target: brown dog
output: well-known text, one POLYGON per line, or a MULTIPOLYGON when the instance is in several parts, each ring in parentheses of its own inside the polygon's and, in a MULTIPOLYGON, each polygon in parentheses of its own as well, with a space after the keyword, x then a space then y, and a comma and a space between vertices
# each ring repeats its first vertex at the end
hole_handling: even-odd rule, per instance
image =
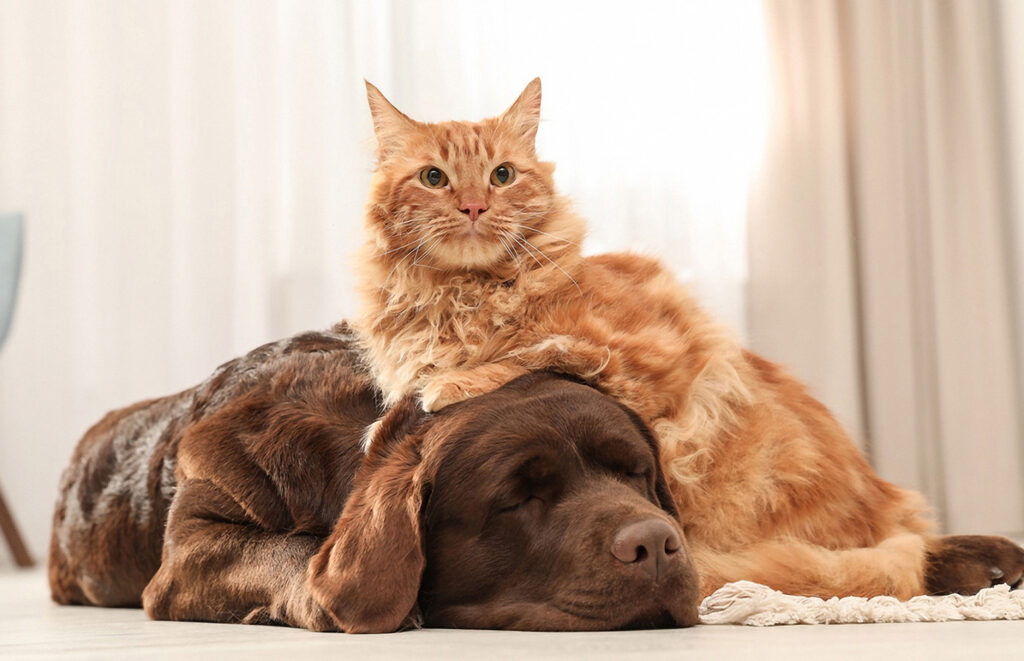
POLYGON ((546 373, 525 376, 491 394, 427 415, 411 400, 397 404, 382 421, 367 455, 358 446, 366 428, 376 419, 381 401, 354 349, 354 336, 343 324, 329 333, 310 333, 265 346, 219 368, 205 383, 191 390, 110 413, 83 437, 63 478, 50 551, 50 584, 56 602, 144 607, 151 618, 285 624, 319 630, 384 633, 421 621, 434 626, 564 630, 693 625, 697 618, 698 583, 651 435, 633 413, 585 385, 546 373))

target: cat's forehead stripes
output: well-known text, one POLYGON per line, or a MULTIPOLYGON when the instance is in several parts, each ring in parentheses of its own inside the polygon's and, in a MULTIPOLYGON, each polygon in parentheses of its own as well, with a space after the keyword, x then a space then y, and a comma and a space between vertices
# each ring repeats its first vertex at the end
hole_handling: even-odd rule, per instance
POLYGON ((430 132, 438 148, 440 157, 446 161, 453 159, 464 159, 476 156, 490 160, 494 158, 496 151, 494 144, 495 134, 493 127, 486 127, 479 123, 446 122, 438 124, 430 125, 430 132))

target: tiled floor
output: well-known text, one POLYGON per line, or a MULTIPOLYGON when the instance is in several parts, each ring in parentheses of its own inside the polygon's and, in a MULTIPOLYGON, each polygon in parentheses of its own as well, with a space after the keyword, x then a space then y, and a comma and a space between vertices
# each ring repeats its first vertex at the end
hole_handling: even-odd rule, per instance
POLYGON ((44 572, 0 570, 0 659, 88 658, 93 659, 186 659, 190 661, 242 659, 443 659, 450 661, 465 659, 638 659, 725 660, 740 659, 885 659, 1024 659, 1024 622, 963 622, 932 624, 891 624, 775 627, 763 629, 733 626, 704 626, 682 630, 589 633, 530 633, 479 631, 429 630, 383 635, 320 634, 278 627, 158 622, 149 621, 140 610, 57 606, 49 601, 44 572))

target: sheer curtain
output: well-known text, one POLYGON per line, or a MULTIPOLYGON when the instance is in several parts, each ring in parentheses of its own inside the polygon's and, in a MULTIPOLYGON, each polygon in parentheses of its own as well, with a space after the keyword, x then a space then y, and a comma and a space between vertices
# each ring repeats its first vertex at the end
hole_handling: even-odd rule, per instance
POLYGON ((1021 184, 1022 68, 1018 45, 1024 26, 1015 3, 920 0, 834 0, 812 3, 795 0, 767 0, 765 9, 773 55, 777 96, 765 172, 751 204, 751 336, 754 346, 792 366, 862 439, 876 468, 886 478, 925 491, 948 532, 1021 534, 1024 529, 1024 432, 1021 422, 1020 318, 1014 314, 1020 290, 1022 253, 1014 249, 1024 217, 1010 207, 1014 154, 1010 136, 1017 134, 1016 181, 1021 184))
POLYGON ((221 362, 261 343, 299 330, 326 326, 354 311, 350 254, 361 240, 361 216, 372 164, 372 133, 361 80, 371 79, 402 109, 420 119, 477 118, 503 111, 531 78, 540 74, 546 86, 539 152, 559 165, 558 181, 592 223, 588 251, 637 249, 663 256, 741 334, 745 327, 745 203, 748 177, 758 158, 767 86, 760 6, 756 1, 641 3, 624 12, 600 12, 590 3, 523 2, 501 7, 479 2, 206 0, 150 2, 43 0, 0 0, 0 210, 24 211, 28 227, 23 289, 9 342, 0 356, 0 480, 37 556, 44 551, 57 478, 80 434, 107 409, 190 386, 221 362))

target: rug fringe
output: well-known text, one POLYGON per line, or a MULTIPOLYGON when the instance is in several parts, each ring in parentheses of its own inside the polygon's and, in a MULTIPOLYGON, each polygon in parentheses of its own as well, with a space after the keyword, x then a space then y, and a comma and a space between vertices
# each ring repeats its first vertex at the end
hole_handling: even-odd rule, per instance
POLYGON ((965 620, 1024 620, 1024 590, 1012 590, 1005 584, 985 589, 974 595, 917 596, 905 602, 889 596, 829 598, 805 597, 790 595, 753 582, 740 581, 727 584, 703 600, 700 609, 701 623, 706 624, 738 624, 752 626, 770 626, 784 624, 827 624, 883 622, 931 622, 965 620))

